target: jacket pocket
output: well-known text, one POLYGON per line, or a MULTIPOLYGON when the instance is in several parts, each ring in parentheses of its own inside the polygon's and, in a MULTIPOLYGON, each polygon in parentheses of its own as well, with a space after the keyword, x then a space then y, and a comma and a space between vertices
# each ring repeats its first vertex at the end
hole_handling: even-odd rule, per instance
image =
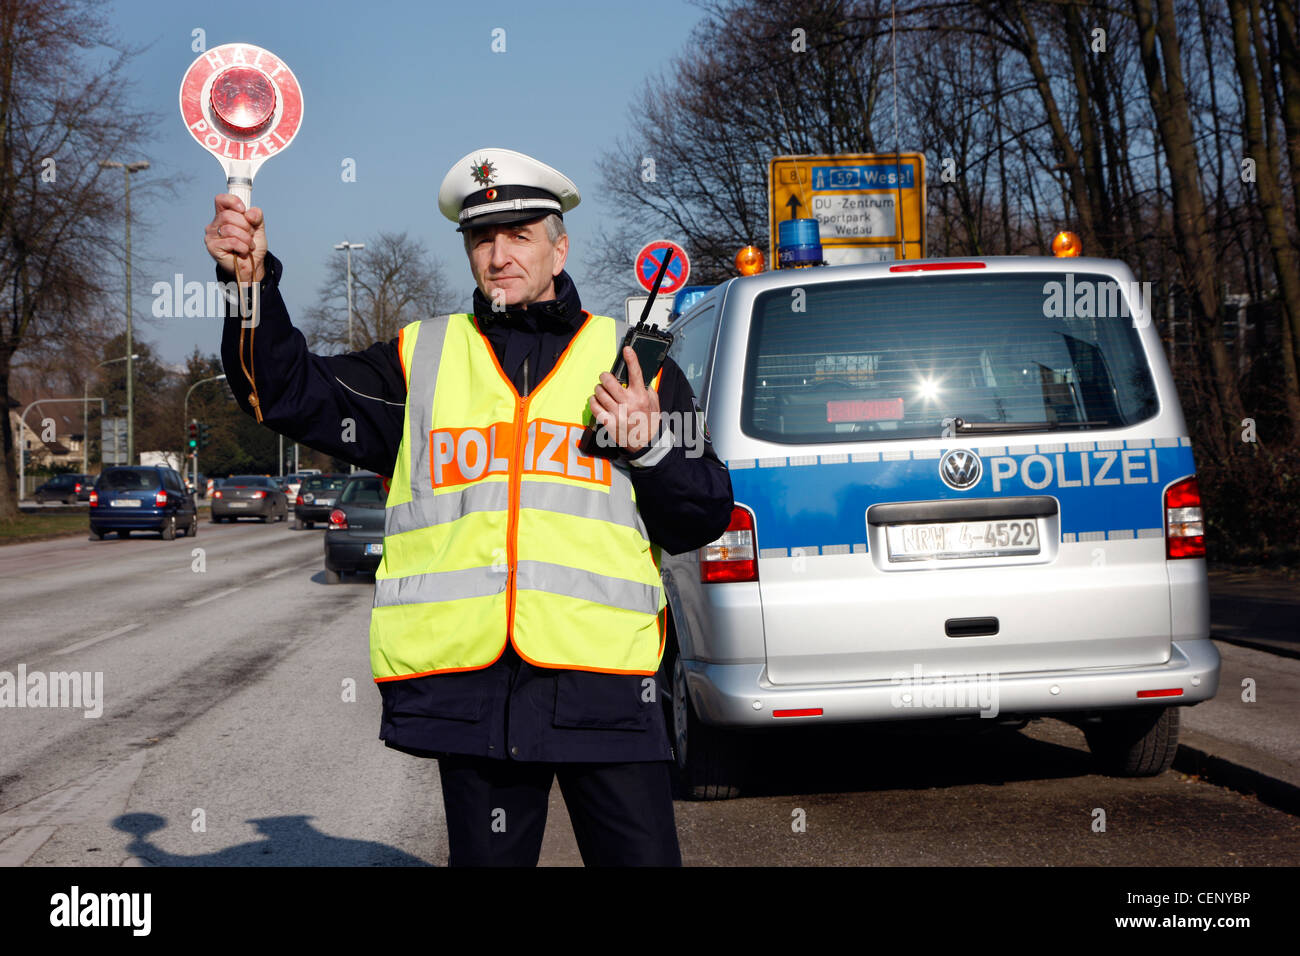
POLYGON ((659 705, 653 701, 644 701, 642 681, 648 679, 638 675, 612 675, 581 671, 560 670, 555 673, 556 690, 553 722, 556 727, 642 731, 647 730, 650 722, 650 708, 659 705))
POLYGON ((481 719, 484 707, 484 694, 483 681, 476 672, 471 675, 433 675, 405 680, 379 682, 379 687, 386 711, 395 716, 414 716, 475 722, 481 719), (466 681, 464 676, 470 676, 477 679, 466 681))

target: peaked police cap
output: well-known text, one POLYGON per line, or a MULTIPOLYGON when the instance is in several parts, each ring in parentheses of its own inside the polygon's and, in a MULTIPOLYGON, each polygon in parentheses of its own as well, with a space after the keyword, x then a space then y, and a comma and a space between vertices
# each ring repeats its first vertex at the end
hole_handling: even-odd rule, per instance
POLYGON ((437 197, 440 210, 448 219, 458 224, 457 232, 473 226, 501 224, 536 219, 551 213, 562 214, 577 206, 580 200, 579 190, 571 180, 551 167, 519 152, 500 148, 483 148, 469 153, 452 166, 444 178, 437 197))

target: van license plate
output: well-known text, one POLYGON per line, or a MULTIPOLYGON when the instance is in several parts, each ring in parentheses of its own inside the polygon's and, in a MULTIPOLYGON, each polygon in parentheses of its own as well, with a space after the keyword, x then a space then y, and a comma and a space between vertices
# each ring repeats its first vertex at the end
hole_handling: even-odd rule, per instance
POLYGON ((1035 555, 1040 553, 1040 537, 1037 521, 1033 518, 1007 521, 965 522, 895 525, 886 527, 889 561, 910 561, 978 557, 996 557, 1016 555, 1035 555))
POLYGON ((369 543, 365 545, 365 555, 382 555, 383 547, 383 543, 369 543))
POLYGON ((141 507, 141 501, 137 499, 115 499, 109 503, 111 507, 133 507, 137 508, 141 507))

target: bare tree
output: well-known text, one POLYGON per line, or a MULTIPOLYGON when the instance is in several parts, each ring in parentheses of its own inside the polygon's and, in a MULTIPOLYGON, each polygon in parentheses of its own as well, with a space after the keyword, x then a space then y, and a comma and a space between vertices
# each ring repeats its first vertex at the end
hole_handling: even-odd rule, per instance
POLYGON ((353 315, 352 320, 352 346, 349 342, 346 254, 339 250, 329 260, 329 273, 318 294, 320 302, 307 313, 312 348, 329 348, 339 351, 365 348, 376 342, 386 342, 396 337, 404 324, 448 311, 454 298, 444 278, 441 265, 431 257, 424 242, 406 234, 381 233, 365 241, 365 249, 352 252, 353 315))
MULTIPOLYGON (((99 168, 98 162, 128 150, 136 157, 147 140, 152 118, 132 108, 122 70, 133 52, 117 48, 108 28, 104 4, 95 0, 0 0, 0 310, 0 395, 10 396, 10 371, 20 350, 34 339, 48 340, 77 331, 78 324, 103 313, 96 300, 103 292, 101 274, 105 271, 103 236, 118 234, 122 223, 121 180, 99 168), (118 51, 115 59, 99 69, 87 63, 88 55, 104 48, 118 51)), ((17 517, 16 456, 8 415, 0 426, 0 521, 17 517)))

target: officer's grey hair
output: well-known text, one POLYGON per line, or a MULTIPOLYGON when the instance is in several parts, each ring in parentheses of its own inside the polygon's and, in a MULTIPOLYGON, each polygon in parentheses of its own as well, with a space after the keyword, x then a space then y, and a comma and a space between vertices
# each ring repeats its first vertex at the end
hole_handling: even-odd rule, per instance
MULTIPOLYGON (((544 218, 543 223, 549 241, 554 245, 560 237, 568 233, 560 214, 550 213, 544 218)), ((466 253, 469 254, 472 235, 476 229, 472 227, 463 231, 463 242, 466 253)))

